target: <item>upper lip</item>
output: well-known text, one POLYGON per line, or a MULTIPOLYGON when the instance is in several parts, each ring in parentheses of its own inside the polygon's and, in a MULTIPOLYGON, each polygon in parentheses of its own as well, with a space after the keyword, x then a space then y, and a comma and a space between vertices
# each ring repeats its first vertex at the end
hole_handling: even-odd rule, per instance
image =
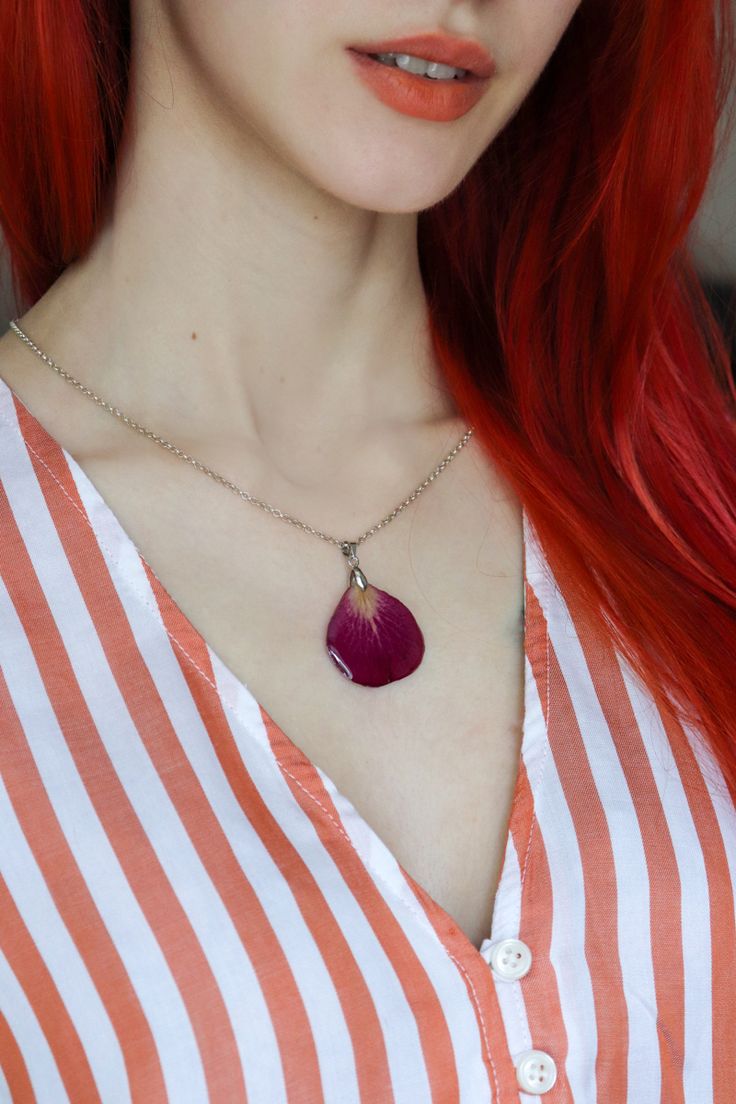
POLYGON ((492 57, 483 45, 472 39, 462 39, 436 32, 428 32, 377 42, 357 44, 349 48, 359 52, 375 54, 392 52, 409 54, 440 63, 467 70, 475 76, 486 78, 493 74, 495 67, 492 57))

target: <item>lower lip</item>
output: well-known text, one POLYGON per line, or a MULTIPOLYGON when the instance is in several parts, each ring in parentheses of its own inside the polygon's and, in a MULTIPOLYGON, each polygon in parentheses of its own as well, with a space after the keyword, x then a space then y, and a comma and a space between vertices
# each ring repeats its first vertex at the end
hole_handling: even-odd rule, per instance
POLYGON ((407 72, 395 66, 387 65, 353 49, 347 48, 357 67, 358 74, 366 85, 384 104, 406 115, 441 122, 452 121, 466 114, 483 97, 491 78, 470 77, 460 80, 436 80, 407 72))

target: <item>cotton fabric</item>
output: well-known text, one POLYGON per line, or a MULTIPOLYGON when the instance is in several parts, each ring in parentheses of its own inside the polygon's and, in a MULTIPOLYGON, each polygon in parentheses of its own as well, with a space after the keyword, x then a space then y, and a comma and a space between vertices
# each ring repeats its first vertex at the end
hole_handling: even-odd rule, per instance
POLYGON ((541 1099, 550 1104, 734 1104, 736 1093, 733 1041, 736 1028, 736 813, 716 763, 698 736, 663 717, 621 656, 595 633, 549 566, 525 512, 524 726, 505 854, 489 935, 480 951, 399 863, 350 802, 298 748, 299 733, 285 734, 177 607, 83 470, 0 380, 0 1102, 15 1104, 510 1104, 541 1099), (499 978, 481 952, 507 937, 522 940, 532 952, 532 967, 522 979, 499 978), (515 1067, 531 1048, 546 1052, 557 1066, 557 1080, 541 1097, 520 1090, 515 1067))

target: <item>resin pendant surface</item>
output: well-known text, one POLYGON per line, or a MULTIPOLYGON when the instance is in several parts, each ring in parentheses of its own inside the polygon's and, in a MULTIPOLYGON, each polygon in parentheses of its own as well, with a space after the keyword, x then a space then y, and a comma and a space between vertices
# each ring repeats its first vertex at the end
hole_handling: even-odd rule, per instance
POLYGON ((339 670, 350 680, 365 686, 378 687, 403 678, 412 673, 422 660, 425 648, 423 635, 412 613, 402 602, 385 591, 370 584, 357 566, 357 559, 353 551, 350 562, 354 562, 349 586, 342 596, 329 622, 326 639, 328 653, 339 670))

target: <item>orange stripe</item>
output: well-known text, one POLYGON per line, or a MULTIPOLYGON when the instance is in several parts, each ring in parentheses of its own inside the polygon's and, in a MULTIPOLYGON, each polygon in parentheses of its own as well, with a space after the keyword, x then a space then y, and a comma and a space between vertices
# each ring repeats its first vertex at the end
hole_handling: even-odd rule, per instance
POLYGON ((550 640, 549 654, 550 674, 550 712, 548 729, 551 748, 579 844, 585 895, 585 951, 591 977, 598 1037, 596 1072, 598 1091, 606 1099, 624 1101, 627 1095, 627 1060, 628 1016, 618 951, 617 912, 617 885, 611 840, 601 800, 594 780, 570 694, 550 640))
POLYGON ((4 880, 0 876, 0 949, 8 961, 31 1006, 52 1053, 62 1081, 71 1101, 83 1101, 87 1104, 96 1104, 100 1098, 88 1059, 67 1009, 33 939, 27 929, 4 880))
POLYGON ((733 1051, 736 1028, 736 1002, 733 988, 736 975, 736 922, 733 890, 726 851, 715 811, 698 762, 682 726, 663 709, 662 720, 672 748, 703 853, 709 892, 711 935, 710 961, 712 1004, 712 1028, 713 1104, 732 1104, 734 1098, 733 1051))
POLYGON ((642 837, 649 879, 650 903, 650 929, 657 1008, 657 1025, 662 1079, 661 1104, 684 1104, 685 1001, 681 917, 681 888, 680 874, 667 820, 644 744, 621 671, 612 645, 581 612, 573 614, 573 597, 569 608, 576 622, 577 633, 597 696, 616 747, 633 802, 642 837))
POLYGON ((542 710, 545 726, 549 723, 550 672, 549 667, 549 638, 547 621, 537 596, 531 585, 525 581, 526 622, 525 627, 526 655, 531 668, 542 710))
MULTIPOLYGON (((18 559, 6 557, 8 576, 16 595, 15 603, 26 630, 51 703, 92 804, 167 961, 186 1006, 198 1044, 211 1099, 222 1104, 235 1104, 247 1099, 232 1025, 208 960, 113 767, 89 713, 53 617, 28 568, 21 572, 18 559)), ((60 449, 16 401, 20 424, 29 449, 47 445, 47 461, 57 469, 54 477, 32 451, 31 458, 50 513, 103 646, 107 660, 120 685, 128 684, 127 706, 134 709, 139 731, 150 750, 151 742, 162 739, 168 723, 148 674, 131 683, 128 665, 144 670, 92 531, 70 502, 70 497, 85 516, 60 449)), ((126 1050, 133 1040, 125 1039, 126 1050)))
POLYGON ((19 1104, 37 1104, 37 1099, 33 1091, 32 1084, 26 1065, 19 1047, 7 1021, 0 1010, 0 1069, 3 1073, 11 1094, 11 1101, 15 1101, 19 1104))
MULTIPOLYGON (((361 1098, 381 1100, 389 1104, 393 1097, 389 1066, 381 1024, 370 991, 345 936, 327 904, 313 874, 270 811, 244 765, 222 707, 205 642, 176 605, 147 564, 143 562, 167 631, 176 644, 175 652, 190 691, 232 791, 261 842, 286 880, 334 984, 352 1043, 361 1098)), ((285 1069, 287 1091, 292 1092, 298 1087, 304 1101, 319 1100, 322 1094, 315 1042, 300 993, 284 951, 262 913, 262 907, 248 885, 247 905, 238 924, 244 941, 249 943, 252 960, 267 997, 285 1069)), ((237 884, 235 871, 227 878, 237 884)))
MULTIPOLYGON (((312 821, 316 831, 369 922, 394 969, 410 1007, 422 1009, 417 1025, 433 1101, 450 1104, 459 1100, 459 1087, 452 1040, 439 997, 410 942, 381 894, 344 828, 339 814, 314 765, 286 735, 264 708, 260 708, 273 750, 296 799, 312 821)), ((490 1016, 493 1038, 505 1042, 502 1022, 485 964, 465 935, 452 924, 452 919, 423 889, 399 863, 402 875, 421 903, 446 949, 462 973, 466 986, 470 985, 480 994, 486 1014, 490 1016)), ((476 1016, 484 1018, 474 998, 476 1016)), ((494 1075, 489 1063, 489 1079, 494 1075)))
MULTIPOLYGON (((105 1007, 119 1041, 133 1099, 143 1104, 166 1099, 163 1076, 150 1027, 117 950, 99 913, 57 819, 22 729, 3 676, 0 670, 0 770, 22 830, 63 922, 76 946, 105 1007)), ((25 550, 16 543, 17 532, 3 516, 6 499, 0 486, 0 521, 4 534, 4 551, 22 563, 25 550)), ((26 565, 29 581, 32 577, 32 568, 26 565)), ((38 586, 34 576, 33 589, 38 586)))

